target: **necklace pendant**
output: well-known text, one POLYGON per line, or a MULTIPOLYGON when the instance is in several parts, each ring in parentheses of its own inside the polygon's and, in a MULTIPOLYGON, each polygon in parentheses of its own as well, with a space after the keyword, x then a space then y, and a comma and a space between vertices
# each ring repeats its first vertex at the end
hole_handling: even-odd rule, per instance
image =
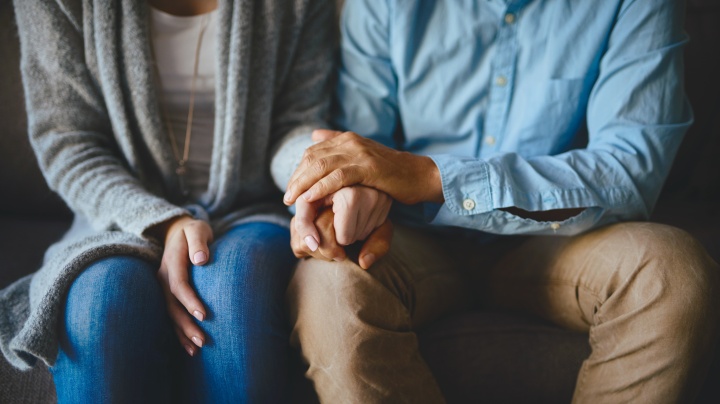
POLYGON ((186 167, 185 169, 184 165, 181 165, 176 168, 176 173, 178 176, 178 178, 180 190, 183 196, 187 197, 189 194, 189 192, 186 185, 186 180, 185 176, 187 172, 186 167))

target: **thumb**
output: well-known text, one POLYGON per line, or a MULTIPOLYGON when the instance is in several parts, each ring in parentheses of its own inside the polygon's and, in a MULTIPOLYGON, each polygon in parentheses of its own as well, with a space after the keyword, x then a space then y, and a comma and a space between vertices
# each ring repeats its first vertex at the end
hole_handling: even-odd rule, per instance
POLYGON ((361 249, 359 255, 359 265, 366 270, 372 265, 387 254, 390 248, 393 232, 393 226, 390 220, 386 220, 383 224, 378 227, 368 236, 361 249))
POLYGON ((318 143, 323 141, 332 139, 338 136, 343 133, 343 132, 326 129, 317 129, 312 132, 312 142, 318 143))
POLYGON ((301 198, 297 198, 295 205, 296 210, 294 220, 295 231, 302 239, 311 251, 315 252, 318 248, 321 242, 319 233, 314 223, 319 211, 327 202, 329 198, 324 198, 314 202, 308 202, 301 198))
POLYGON ((196 265, 202 265, 208 262, 210 258, 209 253, 209 243, 212 242, 213 236, 212 230, 208 224, 198 220, 194 220, 183 228, 183 229, 187 242, 189 258, 192 263, 196 265))

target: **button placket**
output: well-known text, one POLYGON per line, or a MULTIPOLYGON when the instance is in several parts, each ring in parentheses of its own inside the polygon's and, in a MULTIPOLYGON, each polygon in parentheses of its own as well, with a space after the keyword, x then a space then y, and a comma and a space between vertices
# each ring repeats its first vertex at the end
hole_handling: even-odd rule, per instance
POLYGON ((512 94, 515 66, 518 54, 518 50, 516 35, 516 13, 508 11, 504 14, 503 21, 500 25, 496 42, 496 53, 492 63, 492 84, 490 90, 489 103, 483 132, 493 134, 485 137, 484 144, 488 147, 496 147, 500 139, 498 137, 504 132, 512 94))

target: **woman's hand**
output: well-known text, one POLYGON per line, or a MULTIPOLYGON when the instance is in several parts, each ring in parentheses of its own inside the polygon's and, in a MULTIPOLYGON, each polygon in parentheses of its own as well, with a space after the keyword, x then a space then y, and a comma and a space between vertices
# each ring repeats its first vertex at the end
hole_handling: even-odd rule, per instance
POLYGON ((192 320, 191 315, 201 322, 206 318, 206 311, 204 306, 190 285, 189 276, 189 267, 191 263, 195 265, 203 265, 209 261, 209 251, 208 244, 212 242, 213 234, 209 224, 203 221, 184 216, 165 225, 165 247, 160 268, 157 275, 164 292, 169 314, 174 324, 175 331, 182 345, 191 357, 195 354, 197 347, 202 347, 205 340, 205 335, 197 324, 192 320))
POLYGON ((311 203, 301 198, 296 201, 296 212, 294 224, 295 229, 313 252, 322 240, 314 223, 321 209, 331 206, 334 213, 334 240, 337 244, 345 246, 367 238, 374 230, 385 222, 393 201, 386 193, 364 186, 354 186, 343 188, 329 196, 318 201, 311 203))
MULTIPOLYGON (((319 234, 320 243, 311 249, 297 229, 296 224, 297 216, 291 220, 291 247, 296 257, 300 258, 311 257, 327 261, 343 261, 347 257, 343 246, 337 244, 334 221, 336 214, 330 208, 322 208, 313 223, 319 234)), ((389 251, 393 232, 393 228, 390 220, 386 220, 378 227, 373 229, 365 240, 359 254, 359 264, 363 269, 367 269, 389 251)))

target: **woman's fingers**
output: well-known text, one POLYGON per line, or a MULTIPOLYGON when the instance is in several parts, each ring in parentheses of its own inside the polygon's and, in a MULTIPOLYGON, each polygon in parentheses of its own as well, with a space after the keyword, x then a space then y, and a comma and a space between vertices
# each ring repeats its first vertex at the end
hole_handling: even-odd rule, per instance
POLYGON ((190 285, 189 276, 188 243, 184 229, 189 226, 186 225, 181 228, 176 230, 175 233, 169 236, 166 243, 161 266, 161 271, 164 269, 167 273, 167 283, 169 292, 182 304, 189 313, 202 322, 206 316, 204 306, 190 285))
POLYGON ((297 235, 313 253, 318 249, 320 241, 320 236, 314 224, 318 209, 317 204, 312 204, 302 200, 298 200, 295 205, 296 211, 293 223, 294 229, 297 235))
POLYGON ((314 223, 318 228, 320 241, 316 249, 312 250, 309 248, 296 229, 296 224, 297 216, 291 220, 291 247, 296 257, 301 258, 312 257, 326 261, 336 260, 340 261, 345 259, 346 255, 344 249, 336 243, 333 225, 333 214, 331 209, 323 208, 314 223))
POLYGON ((179 341, 189 355, 192 356, 197 352, 197 348, 202 348, 205 343, 205 338, 204 334, 200 328, 192 319, 178 302, 175 300, 168 303, 168 312, 175 326, 175 331, 179 341))
POLYGON ((206 309, 191 286, 189 274, 189 269, 192 261, 199 266, 205 263, 210 259, 208 245, 212 240, 213 236, 211 228, 206 222, 193 219, 189 217, 181 217, 170 223, 165 231, 165 246, 161 263, 157 275, 162 287, 170 317, 174 324, 179 340, 190 356, 194 355, 205 342, 205 336, 201 329, 193 319, 191 315, 201 322, 206 318, 206 309))
POLYGON ((172 292, 170 287, 168 266, 162 265, 158 273, 158 277, 164 292, 168 313, 173 323, 180 342, 191 357, 196 351, 196 347, 201 347, 204 345, 205 338, 204 334, 200 328, 192 319, 186 310, 181 304, 172 292))
POLYGON ((183 229, 187 242, 189 260, 195 265, 203 265, 209 261, 209 249, 208 245, 212 242, 213 235, 210 226, 205 222, 196 220, 187 224, 183 229))
POLYGON ((342 261, 346 259, 346 254, 344 248, 337 243, 334 225, 334 214, 332 209, 324 209, 319 213, 315 223, 321 234, 321 242, 318 249, 318 253, 322 255, 326 260, 342 261))
POLYGON ((373 231, 363 244, 359 254, 359 264, 363 269, 367 270, 377 261, 388 253, 392 241, 393 229, 392 223, 387 219, 382 225, 373 231))

